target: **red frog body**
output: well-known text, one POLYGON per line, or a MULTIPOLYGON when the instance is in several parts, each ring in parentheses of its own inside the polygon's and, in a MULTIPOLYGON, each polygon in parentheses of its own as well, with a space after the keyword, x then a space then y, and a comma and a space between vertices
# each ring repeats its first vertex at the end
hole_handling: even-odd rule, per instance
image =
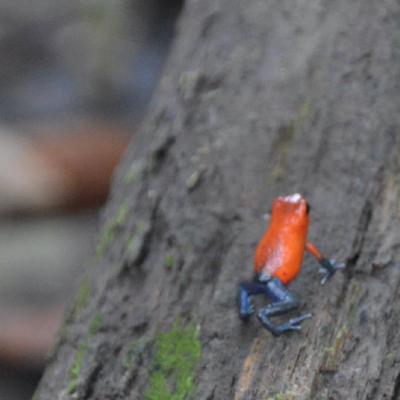
POLYGON ((304 197, 297 193, 289 196, 281 196, 275 199, 272 205, 272 211, 269 226, 257 246, 254 259, 254 270, 257 279, 253 282, 244 282, 240 284, 239 296, 240 308, 239 315, 245 321, 254 311, 254 307, 251 303, 250 297, 259 294, 264 294, 274 301, 260 310, 258 316, 263 326, 276 336, 288 331, 300 330, 302 321, 311 317, 310 313, 291 319, 287 322, 277 326, 270 321, 271 317, 283 314, 298 307, 298 302, 286 286, 297 277, 301 269, 305 251, 310 252, 317 260, 321 266, 320 270, 324 275, 321 284, 325 283, 339 269, 345 268, 345 264, 339 264, 335 260, 324 257, 320 252, 317 247, 307 240, 310 207, 304 197))
POLYGON ((279 197, 273 202, 270 223, 264 235, 257 246, 254 261, 254 270, 256 274, 263 274, 277 277, 282 283, 286 285, 292 281, 300 272, 305 250, 309 223, 309 219, 308 206, 306 200, 297 194, 291 196, 279 197))

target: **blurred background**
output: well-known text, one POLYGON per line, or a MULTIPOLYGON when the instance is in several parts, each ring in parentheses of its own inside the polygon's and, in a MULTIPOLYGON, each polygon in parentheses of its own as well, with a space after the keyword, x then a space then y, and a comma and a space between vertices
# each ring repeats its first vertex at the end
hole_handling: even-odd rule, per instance
POLYGON ((35 0, 0 0, 0 305, 0 400, 29 400, 41 374, 45 359, 63 315, 64 307, 82 273, 83 261, 93 254, 98 209, 106 199, 113 170, 141 120, 157 83, 174 34, 174 25, 184 0, 35 0))

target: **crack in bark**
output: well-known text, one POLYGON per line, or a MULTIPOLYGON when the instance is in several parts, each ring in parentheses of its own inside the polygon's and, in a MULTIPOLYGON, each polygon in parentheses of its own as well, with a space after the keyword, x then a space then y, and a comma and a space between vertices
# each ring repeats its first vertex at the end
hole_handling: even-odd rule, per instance
MULTIPOLYGON (((356 266, 364 248, 366 236, 373 217, 374 206, 379 198, 384 181, 383 176, 383 164, 377 168, 377 169, 373 176, 371 185, 360 213, 356 236, 351 247, 353 250, 353 254, 347 258, 347 266, 345 275, 346 279, 342 287, 341 293, 337 298, 335 310, 337 310, 336 315, 339 314, 347 297, 350 285, 350 282, 355 273, 352 269, 356 266)), ((320 377, 318 373, 316 373, 311 383, 310 396, 313 398, 321 387, 320 377)), ((336 329, 332 329, 330 338, 328 343, 331 343, 335 335, 336 329)), ((317 371, 321 371, 324 360, 323 357, 317 371)), ((354 345, 350 351, 354 351, 354 345)), ((399 387, 400 385, 400 375, 399 377, 399 387)))
POLYGON ((296 368, 300 358, 303 354, 306 348, 304 347, 306 346, 303 346, 298 350, 295 361, 291 370, 289 377, 289 381, 291 381, 295 372, 296 368))
POLYGON ((169 152, 176 140, 176 136, 168 135, 159 139, 158 143, 153 147, 150 153, 150 164, 149 168, 151 172, 155 173, 159 171, 161 166, 165 161, 169 152))
MULTIPOLYGON (((387 353, 394 351, 398 346, 399 340, 390 336, 394 333, 392 332, 397 330, 396 326, 391 325, 387 331, 386 338, 386 347, 387 353)), ((382 378, 388 369, 382 360, 381 366, 376 384, 371 393, 367 398, 369 400, 374 400, 378 392, 379 386, 382 382, 382 378)), ((395 379, 394 377, 393 391, 390 399, 395 400, 400 398, 400 368, 395 375, 394 373, 395 379)), ((399 293, 400 285, 400 280, 398 280, 394 293, 394 297, 397 298, 399 293)), ((391 307, 390 312, 387 318, 391 320, 393 310, 391 307)))
POLYGON ((394 387, 393 392, 391 398, 391 400, 398 400, 400 396, 400 371, 399 371, 395 379, 394 387))
POLYGON ((215 396, 216 386, 214 386, 210 394, 210 395, 207 396, 206 400, 214 400, 215 398, 215 396))
POLYGON ((374 205, 375 205, 382 190, 384 180, 383 177, 383 166, 381 165, 377 170, 374 175, 370 189, 360 214, 357 231, 357 234, 352 245, 353 253, 347 260, 348 270, 350 278, 355 274, 349 267, 355 267, 363 249, 367 232, 372 219, 374 205))
POLYGON ((83 400, 87 400, 91 398, 94 392, 94 389, 100 373, 102 369, 102 365, 101 364, 97 364, 93 370, 90 373, 86 381, 85 390, 85 391, 82 398, 83 400))

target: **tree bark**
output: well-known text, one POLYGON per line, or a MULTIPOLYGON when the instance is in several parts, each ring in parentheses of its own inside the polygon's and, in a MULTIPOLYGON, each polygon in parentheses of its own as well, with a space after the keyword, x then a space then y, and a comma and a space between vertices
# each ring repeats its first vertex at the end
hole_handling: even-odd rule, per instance
POLYGON ((399 137, 400 115, 400 6, 395 0, 279 1, 187 0, 179 22, 179 30, 164 76, 147 118, 125 158, 115 178, 111 197, 104 213, 97 252, 68 315, 36 395, 38 399, 183 399, 191 397, 198 399, 400 399, 400 302, 400 226, 399 137), (252 256, 267 223, 262 219, 276 195, 302 192, 312 205, 309 237, 328 255, 347 262, 347 271, 337 273, 327 286, 320 286, 315 261, 306 256, 300 277, 289 287, 303 302, 302 309, 313 312, 313 319, 303 323, 303 331, 274 338, 254 318, 246 324, 239 320, 236 303, 238 282, 252 274, 252 256))

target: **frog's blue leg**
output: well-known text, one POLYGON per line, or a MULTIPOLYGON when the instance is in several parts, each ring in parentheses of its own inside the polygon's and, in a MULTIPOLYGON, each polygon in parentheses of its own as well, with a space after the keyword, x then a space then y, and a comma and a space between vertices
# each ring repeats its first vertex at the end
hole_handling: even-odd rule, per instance
POLYGON ((300 323, 304 320, 311 318, 311 314, 305 314, 296 318, 291 319, 285 323, 278 325, 273 324, 270 319, 272 317, 284 314, 291 310, 296 309, 299 305, 298 301, 295 298, 282 283, 279 279, 275 277, 263 284, 265 293, 267 297, 271 298, 273 302, 258 312, 258 317, 264 327, 270 331, 273 335, 278 336, 285 332, 295 330, 300 330, 301 326, 300 323))
POLYGON ((254 313, 254 307, 251 303, 250 296, 265 293, 265 283, 254 281, 256 282, 242 282, 239 287, 239 307, 240 305, 239 315, 241 319, 246 320, 254 313))

